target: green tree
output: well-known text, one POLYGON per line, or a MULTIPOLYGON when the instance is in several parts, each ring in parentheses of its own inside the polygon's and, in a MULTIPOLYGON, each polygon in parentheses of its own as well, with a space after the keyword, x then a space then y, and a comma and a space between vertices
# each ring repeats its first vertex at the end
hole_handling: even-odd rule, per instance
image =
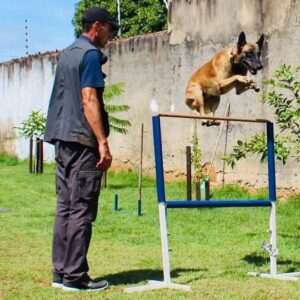
MULTIPOLYGON (((262 94, 261 101, 266 103, 274 109, 275 115, 275 121, 281 131, 275 135, 275 158, 285 164, 288 158, 292 154, 294 154, 297 160, 300 161, 300 81, 300 66, 293 69, 292 66, 283 64, 275 72, 272 79, 266 80, 264 82, 269 88, 268 92, 262 94)), ((244 141, 238 140, 231 153, 223 158, 231 167, 235 166, 236 162, 242 158, 246 158, 247 154, 256 154, 261 155, 261 162, 265 162, 267 155, 267 146, 265 133, 255 135, 248 140, 244 141)))
MULTIPOLYGON (((167 23, 167 10, 163 0, 121 0, 121 15, 122 37, 126 38, 147 33, 160 31, 166 29, 167 23)), ((117 21, 117 0, 80 0, 75 7, 75 14, 71 23, 74 25, 75 35, 77 38, 80 34, 82 29, 81 22, 84 12, 89 8, 96 6, 104 8, 108 10, 117 21)))

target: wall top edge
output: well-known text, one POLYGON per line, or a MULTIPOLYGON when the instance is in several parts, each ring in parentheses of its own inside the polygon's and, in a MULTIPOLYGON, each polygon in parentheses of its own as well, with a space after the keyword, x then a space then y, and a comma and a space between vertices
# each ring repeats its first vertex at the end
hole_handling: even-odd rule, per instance
MULTIPOLYGON (((136 36, 128 38, 120 39, 115 40, 108 43, 107 48, 112 48, 116 46, 125 45, 134 42, 159 38, 169 37, 169 34, 165 31, 160 31, 158 32, 141 35, 136 36)), ((62 50, 55 50, 53 51, 49 51, 42 53, 38 53, 30 55, 26 57, 21 57, 6 61, 2 62, 0 62, 0 67, 4 66, 8 66, 14 64, 22 64, 30 62, 35 59, 38 59, 46 57, 51 57, 55 58, 61 54, 62 50)))

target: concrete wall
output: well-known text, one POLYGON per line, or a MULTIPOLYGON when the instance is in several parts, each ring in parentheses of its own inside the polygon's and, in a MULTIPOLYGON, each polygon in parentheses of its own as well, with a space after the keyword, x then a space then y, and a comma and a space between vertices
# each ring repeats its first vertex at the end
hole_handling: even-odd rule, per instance
MULTIPOLYGON (((52 52, 41 55, 34 55, 24 59, 19 59, 0 64, 0 110, 1 114, 0 119, 0 152, 16 153, 22 159, 28 157, 29 148, 28 141, 18 137, 18 132, 14 127, 20 126, 21 122, 28 117, 32 110, 40 110, 43 112, 47 112, 49 98, 51 91, 59 52, 52 52)), ((53 159, 52 149, 46 146, 46 159, 53 159)))
MULTIPOLYGON (((112 134, 110 138, 115 168, 135 169, 138 165, 139 141, 141 123, 145 124, 145 158, 144 165, 147 171, 153 170, 153 150, 151 120, 152 112, 151 108, 155 103, 159 112, 191 113, 184 103, 184 93, 188 79, 197 68, 211 58, 215 52, 235 42, 240 31, 244 30, 249 41, 256 41, 262 31, 266 36, 266 42, 263 52, 264 69, 256 78, 263 90, 262 80, 272 75, 273 71, 282 63, 300 65, 298 51, 300 44, 299 1, 260 0, 213 0, 209 1, 199 0, 173 0, 170 10, 168 32, 162 32, 114 42, 108 45, 106 50, 110 61, 103 67, 107 75, 107 83, 126 81, 126 91, 115 103, 128 103, 132 109, 125 117, 131 120, 132 126, 127 135, 112 134)), ((28 59, 0 64, 0 115, 2 147, 16 153, 23 158, 27 155, 27 145, 20 147, 20 142, 16 143, 14 132, 11 128, 26 118, 32 109, 46 110, 53 80, 53 73, 58 53, 49 53, 44 55, 28 59)), ((195 122, 185 120, 163 119, 163 128, 165 167, 167 174, 173 177, 185 172, 185 146, 190 144, 195 122)), ((273 118, 273 114, 268 107, 258 102, 259 95, 252 91, 237 97, 232 91, 223 96, 217 115, 223 115, 228 101, 231 105, 231 115, 235 116, 273 118)), ((240 162, 236 170, 226 169, 225 181, 242 181, 257 187, 266 184, 266 166, 261 166, 255 156, 240 162)), ((299 165, 290 160, 289 165, 283 168, 278 164, 277 182, 280 186, 300 188, 299 177, 299 165)), ((228 150, 234 145, 237 139, 241 139, 263 130, 263 125, 233 123, 229 125, 228 142, 228 150)), ((205 128, 198 124, 198 131, 203 151, 203 161, 209 161, 218 135, 218 128, 205 128)), ((218 183, 222 177, 221 171, 223 167, 220 157, 224 154, 225 130, 218 148, 215 163, 218 183)), ((52 150, 46 148, 46 157, 53 157, 52 150)))

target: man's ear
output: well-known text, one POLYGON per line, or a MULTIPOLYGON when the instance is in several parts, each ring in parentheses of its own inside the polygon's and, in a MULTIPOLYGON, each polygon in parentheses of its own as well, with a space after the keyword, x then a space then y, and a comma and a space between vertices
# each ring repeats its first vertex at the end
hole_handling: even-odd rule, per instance
POLYGON ((259 39, 256 43, 257 45, 258 43, 259 49, 260 50, 261 50, 263 45, 264 39, 264 34, 262 34, 259 39))
POLYGON ((95 21, 93 25, 94 25, 96 29, 100 29, 98 28, 102 26, 102 25, 100 21, 95 21))
POLYGON ((246 33, 242 32, 239 34, 237 46, 239 54, 240 53, 242 52, 242 49, 245 45, 247 43, 245 34, 246 33))

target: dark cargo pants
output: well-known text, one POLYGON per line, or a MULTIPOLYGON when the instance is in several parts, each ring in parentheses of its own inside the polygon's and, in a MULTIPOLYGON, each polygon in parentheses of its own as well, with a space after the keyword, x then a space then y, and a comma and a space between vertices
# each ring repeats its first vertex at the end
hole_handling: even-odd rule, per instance
POLYGON ((96 168, 96 164, 99 160, 99 156, 98 149, 85 146, 77 143, 57 141, 55 146, 56 154, 56 167, 57 207, 54 228, 54 232, 52 249, 53 271, 54 279, 63 279, 64 282, 75 282, 79 281, 85 277, 89 269, 87 259, 87 254, 92 233, 92 222, 96 219, 98 206, 98 199, 100 191, 100 183, 102 172, 96 168))

